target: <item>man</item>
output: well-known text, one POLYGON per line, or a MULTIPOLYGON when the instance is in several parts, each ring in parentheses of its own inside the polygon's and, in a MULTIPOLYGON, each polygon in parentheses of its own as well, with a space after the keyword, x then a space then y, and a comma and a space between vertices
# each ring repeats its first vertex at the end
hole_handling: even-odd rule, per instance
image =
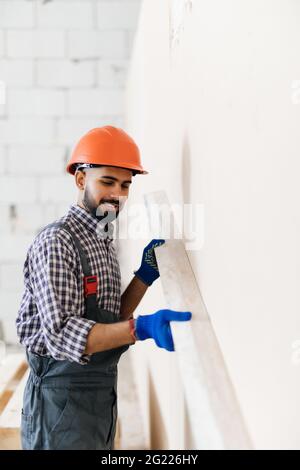
POLYGON ((176 312, 169 310, 161 310, 151 315, 143 315, 133 319, 132 314, 148 288, 159 276, 154 249, 165 240, 152 240, 144 250, 141 265, 124 293, 120 296, 120 271, 113 243, 111 221, 117 217, 128 196, 133 175, 148 173, 142 168, 138 147, 130 136, 122 130, 111 126, 91 130, 80 139, 72 154, 67 171, 74 176, 79 193, 77 204, 71 205, 68 213, 56 222, 47 226, 38 234, 29 248, 24 267, 24 292, 16 323, 20 342, 25 346, 30 370, 30 375, 24 391, 21 431, 23 449, 111 449, 113 445, 117 415, 117 365, 120 357, 137 339, 142 340, 153 338, 158 346, 174 352, 174 347, 170 326, 170 320, 190 320, 191 312, 176 312))

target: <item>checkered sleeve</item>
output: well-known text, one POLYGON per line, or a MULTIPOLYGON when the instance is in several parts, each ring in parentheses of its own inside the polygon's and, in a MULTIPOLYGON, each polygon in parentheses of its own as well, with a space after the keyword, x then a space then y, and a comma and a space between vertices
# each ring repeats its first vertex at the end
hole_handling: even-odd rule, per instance
POLYGON ((57 360, 67 360, 85 364, 89 362, 90 356, 83 353, 85 349, 88 335, 95 322, 82 317, 80 310, 79 294, 81 287, 75 269, 76 265, 75 256, 65 242, 56 235, 52 235, 43 239, 36 250, 32 260, 33 276, 33 289, 36 305, 40 316, 44 339, 47 348, 52 357, 57 360))

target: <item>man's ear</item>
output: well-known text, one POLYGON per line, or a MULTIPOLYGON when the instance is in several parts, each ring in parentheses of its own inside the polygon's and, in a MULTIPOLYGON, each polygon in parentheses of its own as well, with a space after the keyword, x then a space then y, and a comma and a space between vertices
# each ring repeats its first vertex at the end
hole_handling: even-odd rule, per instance
POLYGON ((75 179, 77 187, 79 187, 79 189, 84 189, 85 183, 86 175, 84 170, 76 170, 75 175, 75 179))

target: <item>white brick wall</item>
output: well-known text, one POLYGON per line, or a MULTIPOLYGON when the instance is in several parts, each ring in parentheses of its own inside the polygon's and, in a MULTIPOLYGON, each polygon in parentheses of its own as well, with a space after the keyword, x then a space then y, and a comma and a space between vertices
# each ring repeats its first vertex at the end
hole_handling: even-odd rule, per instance
POLYGON ((33 61, 29 60, 12 60, 2 59, 0 62, 0 74, 1 80, 5 81, 8 87, 32 87, 34 82, 34 66, 33 61))
POLYGON ((8 0, 0 2, 0 28, 34 28, 34 6, 33 2, 23 1, 17 1, 8 0))
POLYGON ((5 203, 7 204, 0 203, 0 221, 1 219, 0 228, 0 240, 1 240, 2 235, 10 232, 10 208, 9 204, 5 203))
MULTIPOLYGON (((14 30, 7 32, 7 56, 11 58, 62 58, 65 54, 65 43, 64 32, 60 31, 30 31, 14 30)), ((1 8, 1 1, 0 6, 1 8)))
POLYGON ((43 4, 38 4, 37 9, 37 26, 42 29, 46 28, 61 29, 91 29, 93 26, 93 6, 91 1, 66 1, 64 2, 51 2, 43 4))
POLYGON ((4 54, 5 48, 4 37, 5 39, 4 31, 1 31, 0 29, 0 56, 1 58, 4 54))
POLYGON ((39 199, 42 203, 57 202, 68 202, 72 203, 76 200, 77 194, 76 187, 74 183, 74 177, 70 177, 69 175, 63 175, 65 176, 53 177, 48 176, 39 178, 38 182, 39 186, 39 199))
POLYGON ((10 118, 5 120, 0 120, 0 144, 30 143, 51 144, 55 141, 55 134, 54 130, 55 128, 54 121, 50 119, 39 119, 35 118, 17 119, 10 118))
POLYGON ((140 0, 19 0, 0 0, 0 81, 6 82, 6 105, 0 105, 0 338, 2 326, 7 341, 15 341, 15 317, 23 287, 22 269, 27 250, 38 230, 66 213, 70 205, 77 200, 77 192, 73 177, 65 173, 66 162, 74 145, 81 136, 91 128, 108 124, 123 128, 124 114, 124 89, 130 57, 132 38, 136 29, 140 0))
POLYGON ((124 108, 123 92, 119 90, 90 90, 69 90, 67 97, 67 101, 68 113, 73 116, 74 116, 108 115, 106 114, 117 115, 123 114, 124 108))
POLYGON ((0 147, 0 175, 3 175, 5 173, 6 167, 6 151, 5 147, 0 147))
POLYGON ((101 60, 97 65, 97 83, 100 88, 125 87, 128 68, 128 60, 101 60))
POLYGON ((60 144, 64 144, 73 147, 79 138, 85 133, 87 129, 91 129, 95 127, 99 127, 107 124, 107 122, 113 122, 111 117, 98 115, 92 118, 67 118, 59 119, 57 123, 57 139, 60 144))
POLYGON ((117 58, 115 59, 126 58, 128 55, 128 49, 126 46, 126 36, 124 31, 103 31, 99 32, 95 31, 71 31, 67 33, 67 49, 69 57, 73 59, 94 59, 117 58))
POLYGON ((0 254, 0 264, 13 262, 20 263, 21 267, 24 263, 27 251, 29 247, 32 242, 32 235, 26 235, 28 236, 22 234, 18 235, 12 234, 7 235, 1 235, 0 254))
POLYGON ((3 331, 5 339, 11 343, 13 342, 17 342, 17 337, 15 324, 16 312, 18 311, 21 298, 21 290, 19 289, 17 290, 18 294, 0 289, 0 301, 1 323, 1 329, 5 331, 3 331))
POLYGON ((39 145, 35 146, 31 145, 11 145, 7 153, 7 164, 6 166, 8 174, 17 175, 60 175, 64 172, 65 166, 65 147, 56 145, 47 146, 45 145, 39 145))
MULTIPOLYGON (((37 86, 42 87, 55 87, 53 88, 61 87, 65 88, 78 87, 91 87, 95 85, 96 78, 95 73, 96 64, 92 61, 74 62, 67 59, 61 60, 40 60, 37 64, 37 86)), ((1 61, 0 66, 1 68, 1 61)))
POLYGON ((37 180, 33 177, 9 176, 5 175, 0 177, 0 203, 13 203, 24 202, 31 203, 37 201, 37 180))
POLYGON ((6 116, 6 105, 4 104, 0 104, 0 118, 2 118, 6 116))
POLYGON ((15 90, 7 92, 7 107, 9 115, 14 116, 61 116, 65 114, 65 97, 63 91, 53 90, 49 89, 45 90, 15 90))
POLYGON ((137 24, 140 5, 140 3, 136 1, 97 1, 97 14, 98 28, 102 30, 111 29, 115 30, 122 29, 134 29, 136 24, 137 24))
POLYGON ((0 265, 0 283, 2 292, 10 292, 14 293, 16 291, 21 291, 23 284, 23 274, 18 263, 4 263, 0 265))
POLYGON ((31 236, 39 231, 42 227, 51 222, 57 218, 57 208, 54 202, 46 204, 28 203, 18 203, 13 206, 13 212, 15 215, 15 217, 10 216, 8 227, 9 228, 8 233, 17 233, 31 236))

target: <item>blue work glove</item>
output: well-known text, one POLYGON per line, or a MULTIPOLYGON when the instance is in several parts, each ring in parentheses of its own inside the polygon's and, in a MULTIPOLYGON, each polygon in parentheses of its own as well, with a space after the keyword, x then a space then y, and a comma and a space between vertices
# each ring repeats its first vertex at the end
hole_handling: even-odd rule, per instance
POLYGON ((149 286, 160 276, 154 251, 154 248, 159 246, 166 242, 162 239, 154 239, 144 248, 143 253, 142 260, 140 268, 136 271, 134 273, 140 280, 149 286))
POLYGON ((175 351, 170 325, 170 321, 186 321, 190 320, 192 315, 191 312, 184 312, 165 309, 157 311, 155 314, 138 316, 135 322, 135 329, 137 340, 145 340, 149 338, 153 338, 157 346, 165 349, 169 351, 175 351))

